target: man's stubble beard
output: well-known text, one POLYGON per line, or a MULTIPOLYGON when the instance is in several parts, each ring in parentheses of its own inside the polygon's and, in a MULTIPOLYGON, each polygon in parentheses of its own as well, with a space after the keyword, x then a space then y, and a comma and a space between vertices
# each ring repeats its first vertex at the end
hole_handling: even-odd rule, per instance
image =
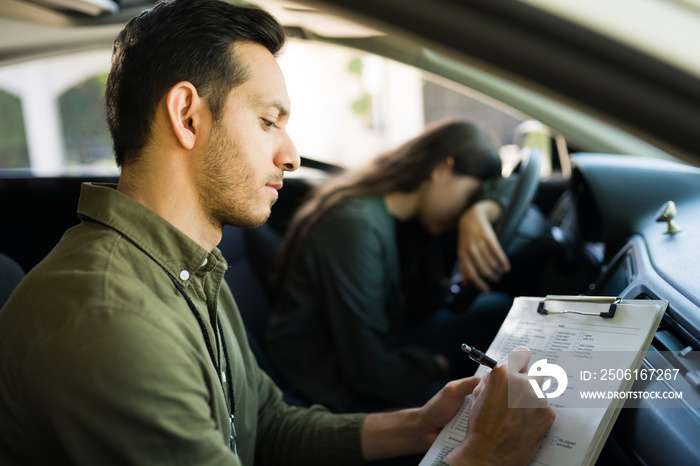
POLYGON ((210 142, 205 155, 204 168, 197 183, 200 200, 210 223, 217 228, 221 228, 225 225, 244 228, 253 228, 261 225, 269 218, 270 210, 262 214, 254 212, 255 206, 260 202, 257 198, 259 187, 255 186, 255 179, 253 171, 245 162, 244 154, 239 154, 234 143, 216 123, 212 130, 210 142))

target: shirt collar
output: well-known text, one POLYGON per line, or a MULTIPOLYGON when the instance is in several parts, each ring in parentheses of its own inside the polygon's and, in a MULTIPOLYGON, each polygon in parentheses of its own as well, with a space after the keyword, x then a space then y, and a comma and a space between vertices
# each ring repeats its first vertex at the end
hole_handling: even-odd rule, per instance
POLYGON ((226 268, 226 262, 217 248, 210 252, 206 250, 162 217, 133 199, 117 190, 117 185, 110 183, 83 183, 77 213, 107 226, 121 233, 151 257, 184 285, 193 277, 206 275, 220 263, 226 268))

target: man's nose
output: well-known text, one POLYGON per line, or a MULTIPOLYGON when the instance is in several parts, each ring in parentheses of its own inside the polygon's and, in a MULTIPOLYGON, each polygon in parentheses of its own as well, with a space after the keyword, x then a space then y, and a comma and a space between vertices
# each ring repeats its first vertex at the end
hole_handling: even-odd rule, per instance
POLYGON ((284 169, 286 171, 293 171, 299 168, 300 164, 300 157, 294 144, 289 135, 285 134, 285 140, 278 152, 277 157, 277 165, 284 169))

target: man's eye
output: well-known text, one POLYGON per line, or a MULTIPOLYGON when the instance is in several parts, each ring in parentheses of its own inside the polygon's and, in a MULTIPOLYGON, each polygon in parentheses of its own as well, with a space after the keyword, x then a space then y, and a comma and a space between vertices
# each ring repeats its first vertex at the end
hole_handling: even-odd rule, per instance
POLYGON ((268 128, 272 127, 277 128, 277 126, 275 123, 264 118, 262 118, 263 124, 264 124, 266 128, 268 128))

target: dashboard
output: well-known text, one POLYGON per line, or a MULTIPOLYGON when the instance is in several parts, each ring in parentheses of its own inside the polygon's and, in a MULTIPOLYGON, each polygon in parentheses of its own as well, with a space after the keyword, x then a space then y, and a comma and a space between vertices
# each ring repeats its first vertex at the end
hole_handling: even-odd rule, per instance
POLYGON ((598 464, 700 464, 700 396, 700 281, 700 245, 697 232, 700 227, 700 169, 673 162, 618 156, 604 156, 582 154, 573 158, 573 183, 578 228, 584 242, 603 242, 608 250, 616 251, 602 268, 601 276, 589 288, 589 295, 618 296, 623 299, 659 299, 668 301, 668 309, 645 357, 642 370, 677 370, 682 376, 674 380, 637 380, 632 389, 651 392, 666 389, 682 392, 683 399, 670 400, 642 399, 638 409, 623 409, 598 464), (666 234, 667 224, 656 220, 661 207, 671 199, 677 206, 676 222, 683 230, 676 234, 666 234))

